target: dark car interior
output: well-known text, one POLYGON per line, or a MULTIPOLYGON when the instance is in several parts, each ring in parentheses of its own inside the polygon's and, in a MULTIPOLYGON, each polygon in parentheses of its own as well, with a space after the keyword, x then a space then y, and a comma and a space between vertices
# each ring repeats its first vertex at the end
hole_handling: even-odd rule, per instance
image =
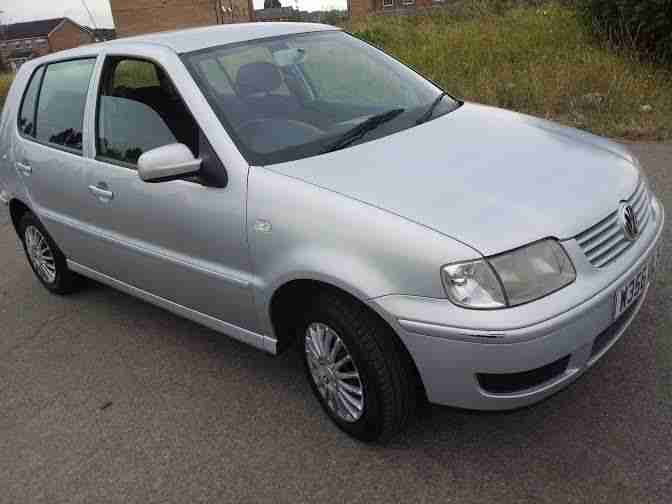
POLYGON ((134 167, 141 154, 153 148, 173 143, 182 143, 190 149, 195 157, 200 157, 203 162, 198 176, 189 178, 194 182, 216 187, 224 187, 227 182, 227 174, 210 143, 199 127, 169 78, 161 68, 148 61, 121 59, 111 59, 103 73, 98 108, 98 121, 97 142, 98 154, 107 159, 122 162, 125 166, 134 167), (120 64, 129 61, 135 64, 133 72, 120 68, 120 64), (131 75, 119 76, 124 70, 131 75))
MULTIPOLYGON (((210 87, 205 91, 211 95, 209 100, 219 117, 225 119, 238 136, 245 138, 251 149, 260 153, 272 152, 288 146, 302 144, 320 138, 327 133, 345 131, 353 124, 339 124, 345 121, 378 113, 383 108, 374 106, 363 107, 352 104, 323 102, 307 80, 298 76, 296 66, 280 67, 272 63, 259 61, 241 65, 234 79, 227 75, 232 91, 222 92, 210 87)), ((201 76, 203 82, 209 80, 201 76)))
POLYGON ((169 78, 161 68, 152 64, 156 77, 156 84, 133 87, 126 85, 115 85, 116 81, 113 77, 117 66, 121 61, 109 67, 109 78, 104 80, 105 95, 128 99, 145 104, 157 113, 170 130, 177 141, 186 145, 194 152, 198 153, 198 128, 192 116, 184 104, 169 78))

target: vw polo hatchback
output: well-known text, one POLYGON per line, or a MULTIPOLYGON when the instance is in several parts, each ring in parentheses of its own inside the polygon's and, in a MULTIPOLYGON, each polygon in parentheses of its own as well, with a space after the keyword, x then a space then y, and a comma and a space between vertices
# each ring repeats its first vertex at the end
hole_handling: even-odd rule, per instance
POLYGON ((311 387, 324 410, 339 427, 356 438, 367 441, 388 439, 404 427, 418 400, 480 410, 511 409, 534 403, 560 390, 592 366, 620 338, 643 304, 655 270, 656 250, 665 216, 635 156, 614 142, 535 118, 458 100, 385 53, 333 27, 312 24, 264 23, 212 27, 158 34, 83 47, 32 60, 21 67, 7 99, 0 125, 0 190, 37 279, 54 294, 70 293, 82 275, 100 281, 275 355, 298 344, 311 387))

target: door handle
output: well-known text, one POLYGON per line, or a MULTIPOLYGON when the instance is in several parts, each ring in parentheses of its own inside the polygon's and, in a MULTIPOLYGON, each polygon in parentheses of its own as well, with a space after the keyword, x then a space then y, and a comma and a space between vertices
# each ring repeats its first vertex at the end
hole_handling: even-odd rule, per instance
POLYGON ((24 175, 26 176, 30 176, 32 174, 32 170, 31 166, 25 163, 17 162, 15 164, 17 169, 24 175))
POLYGON ((102 202, 108 202, 114 198, 114 193, 107 189, 95 185, 91 185, 87 187, 91 193, 95 196, 102 202))

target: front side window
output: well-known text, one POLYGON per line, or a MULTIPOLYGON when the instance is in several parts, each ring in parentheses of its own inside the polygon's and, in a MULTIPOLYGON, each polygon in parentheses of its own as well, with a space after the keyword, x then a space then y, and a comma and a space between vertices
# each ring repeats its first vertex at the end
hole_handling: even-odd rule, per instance
MULTIPOLYGON (((442 93, 436 86, 383 52, 341 31, 328 31, 255 40, 244 43, 215 47, 183 55, 183 60, 220 120, 242 153, 251 164, 267 165, 309 157, 389 135, 415 126, 442 93), (344 138, 359 125, 366 126, 366 133, 352 138, 344 138)), ((460 103, 446 96, 432 110, 430 119, 454 110, 460 103)))
POLYGON ((21 134, 29 136, 34 136, 35 130, 35 116, 38 92, 44 69, 44 67, 40 67, 35 71, 25 92, 18 118, 18 127, 21 134))
POLYGON ((60 146, 80 153, 82 149, 83 124, 88 88, 95 61, 93 58, 89 59, 74 60, 50 64, 46 68, 41 89, 38 98, 36 129, 36 138, 40 141, 60 146))
POLYGON ((163 70, 152 62, 136 59, 109 57, 104 66, 97 107, 97 157, 131 168, 135 167, 140 156, 145 152, 154 148, 174 143, 182 143, 189 147, 194 156, 198 155, 199 130, 193 118, 170 80, 163 70))

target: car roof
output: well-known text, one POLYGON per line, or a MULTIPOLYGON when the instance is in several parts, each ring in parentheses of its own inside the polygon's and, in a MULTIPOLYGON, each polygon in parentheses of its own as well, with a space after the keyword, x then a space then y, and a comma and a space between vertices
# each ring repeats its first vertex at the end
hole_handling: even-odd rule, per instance
POLYGON ((328 25, 312 23, 280 22, 258 22, 208 26, 188 29, 153 33, 137 36, 122 38, 106 42, 84 45, 75 48, 60 51, 29 60, 21 67, 25 71, 31 73, 34 68, 42 64, 68 59, 86 57, 95 57, 101 49, 108 47, 119 47, 140 49, 144 46, 162 47, 179 54, 195 51, 211 47, 271 37, 303 33, 341 30, 339 28, 328 25))
POLYGON ((248 41, 263 38, 301 33, 331 30, 338 30, 338 28, 328 25, 312 23, 282 22, 257 22, 255 23, 245 23, 218 25, 180 30, 154 33, 143 35, 123 38, 103 43, 103 45, 129 44, 138 43, 158 44, 169 48, 178 53, 184 53, 221 45, 248 41))

